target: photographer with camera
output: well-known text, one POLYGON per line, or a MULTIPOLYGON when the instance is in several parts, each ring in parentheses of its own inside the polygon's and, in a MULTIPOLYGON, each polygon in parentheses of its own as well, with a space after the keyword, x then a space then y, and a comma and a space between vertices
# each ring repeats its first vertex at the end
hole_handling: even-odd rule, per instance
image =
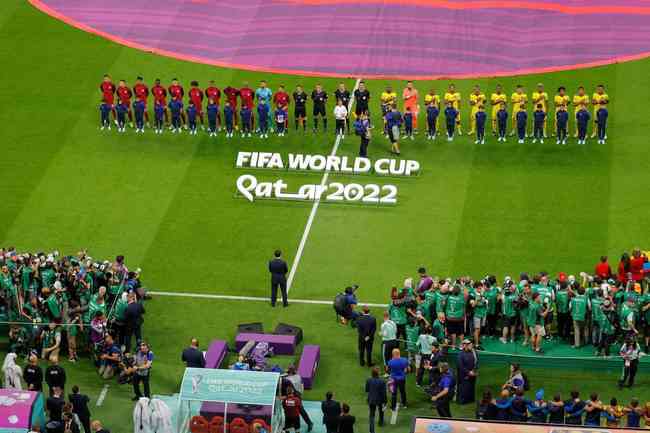
POLYGON ((354 292, 360 287, 357 285, 345 287, 344 292, 338 294, 334 300, 334 308, 336 312, 341 318, 341 323, 346 325, 348 321, 351 321, 354 327, 356 318, 360 315, 354 310, 358 302, 354 292))
POLYGON ((144 386, 144 396, 151 399, 150 386, 150 373, 154 357, 153 353, 146 342, 141 342, 135 356, 135 373, 133 377, 133 387, 135 395, 132 400, 137 401, 142 395, 140 388, 140 382, 142 382, 144 386))

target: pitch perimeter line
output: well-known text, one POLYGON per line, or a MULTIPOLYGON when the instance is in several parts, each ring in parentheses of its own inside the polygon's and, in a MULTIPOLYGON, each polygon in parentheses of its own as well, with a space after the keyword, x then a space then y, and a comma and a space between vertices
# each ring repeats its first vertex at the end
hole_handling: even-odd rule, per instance
MULTIPOLYGON (((287 282, 287 295, 290 291, 295 275, 312 225, 320 202, 320 195, 314 202, 309 216, 292 265, 287 282)), ((347 111, 349 116, 355 99, 354 93, 358 88, 362 78, 357 78, 351 93, 351 97, 348 103, 347 111)), ((341 136, 337 135, 334 145, 330 154, 330 156, 335 156, 341 141, 341 136)), ((329 176, 329 170, 324 171, 320 184, 321 189, 326 183, 329 176)))
MULTIPOLYGON (((208 294, 177 292, 154 291, 149 291, 150 294, 159 296, 180 297, 206 299, 231 300, 242 301, 257 301, 270 302, 269 298, 262 297, 227 295, 208 294)), ((290 299, 290 303, 303 304, 328 305, 332 306, 334 301, 298 299, 290 299)), ((359 301, 359 305, 366 305, 370 307, 378 307, 387 308, 388 304, 364 303, 359 301)))

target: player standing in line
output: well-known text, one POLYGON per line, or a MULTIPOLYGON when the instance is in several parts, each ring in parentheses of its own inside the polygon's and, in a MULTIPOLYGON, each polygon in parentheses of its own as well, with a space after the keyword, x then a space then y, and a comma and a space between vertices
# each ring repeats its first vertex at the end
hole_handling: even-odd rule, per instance
POLYGON ((476 138, 475 144, 485 144, 485 126, 487 118, 487 114, 485 112, 483 103, 480 103, 476 108, 475 116, 476 138))
MULTIPOLYGON (((238 95, 241 101, 241 106, 242 110, 245 107, 250 111, 251 115, 249 125, 249 130, 252 131, 254 126, 254 120, 253 111, 255 108, 254 97, 255 99, 255 91, 249 87, 249 83, 245 80, 241 89, 240 87, 238 95)), ((240 112, 241 115, 241 109, 240 112)), ((236 118, 236 112, 235 115, 236 118)))
POLYGON ((388 128, 386 119, 386 115, 391 111, 393 105, 397 104, 397 93, 393 91, 392 86, 387 85, 385 91, 381 93, 380 98, 380 102, 381 108, 382 118, 384 122, 384 135, 388 138, 388 128))
POLYGON ((111 77, 107 74, 105 74, 102 81, 99 86, 100 91, 102 92, 102 101, 110 105, 114 116, 115 122, 117 123, 115 107, 114 108, 115 100, 114 96, 116 91, 116 87, 113 83, 111 77))
POLYGON ((508 118, 507 105, 507 101, 503 100, 500 104, 496 113, 496 117, 498 129, 498 141, 505 142, 507 141, 507 126, 508 118))
MULTIPOLYGON (((454 107, 454 103, 451 99, 446 102, 445 112, 447 135, 447 141, 453 141, 455 129, 458 127, 458 121, 457 119, 459 115, 458 110, 454 107)), ((446 96, 445 94, 445 99, 447 99, 446 96)))
POLYGON ((214 137, 217 133, 217 129, 219 113, 219 107, 217 103, 216 103, 214 99, 209 97, 206 112, 207 110, 208 128, 208 132, 210 137, 214 137))
MULTIPOLYGON (((490 102, 492 107, 491 117, 492 131, 493 135, 497 135, 497 123, 498 121, 497 114, 502 108, 502 103, 507 103, 507 95, 503 92, 501 84, 496 84, 495 92, 491 94, 491 98, 490 102)), ((504 140, 497 140, 500 141, 506 141, 504 140)))
MULTIPOLYGON (((547 112, 548 104, 548 93, 546 92, 542 83, 538 83, 535 91, 532 93, 533 107, 538 107, 541 103, 542 109, 545 115, 545 120, 547 112)), ((547 130, 546 119, 543 125, 543 138, 547 138, 547 130)))
POLYGON ((216 131, 221 129, 221 122, 219 110, 221 93, 220 89, 216 86, 214 80, 210 80, 209 85, 204 91, 205 96, 208 101, 212 100, 212 103, 216 105, 217 112, 216 113, 215 124, 215 128, 213 132, 216 136, 216 131))
POLYGON ((133 115, 131 109, 131 99, 133 95, 132 91, 127 85, 125 80, 120 80, 116 91, 118 98, 122 104, 127 107, 127 112, 131 128, 133 128, 133 115))
POLYGON ((518 139, 518 144, 523 144, 525 141, 527 129, 527 121, 528 117, 526 109, 526 103, 520 103, 518 110, 519 110, 516 114, 516 127, 518 139))
POLYGON ((183 104, 182 99, 172 98, 169 103, 169 107, 171 115, 171 127, 172 133, 181 133, 183 110, 183 104))
POLYGON ((204 94, 202 90, 200 89, 198 81, 193 80, 195 81, 191 81, 191 87, 189 91, 189 98, 193 105, 200 122, 202 129, 205 129, 204 125, 204 121, 203 104, 204 94))
POLYGON ((253 128, 253 114, 251 108, 247 105, 242 105, 242 109, 241 107, 240 112, 241 127, 242 137, 247 137, 245 136, 251 137, 253 128))
MULTIPOLYGON (((267 108, 267 113, 268 117, 267 122, 267 131, 266 135, 268 136, 268 126, 272 119, 272 109, 271 104, 273 93, 267 84, 266 80, 262 80, 257 90, 256 88, 255 95, 256 95, 258 104, 261 103, 265 104, 267 108)), ((259 108, 258 113, 259 115, 259 108)))
POLYGON ((307 121, 306 110, 306 104, 308 96, 301 85, 297 85, 296 89, 293 93, 294 106, 294 110, 295 130, 297 131, 300 124, 302 127, 304 132, 306 132, 306 125, 307 121))
POLYGON ((274 105, 282 109, 285 113, 284 117, 285 123, 283 130, 283 136, 288 130, 288 113, 290 98, 289 94, 285 90, 284 84, 278 87, 278 92, 273 95, 273 99, 274 105))
POLYGON ((199 115, 199 111, 197 109, 195 104, 191 98, 186 109, 188 127, 190 135, 197 135, 197 116, 199 115))
POLYGON ((101 123, 100 129, 102 130, 106 129, 110 130, 110 115, 113 110, 114 109, 112 105, 105 101, 102 101, 99 108, 100 112, 100 125, 101 123))
MULTIPOLYGON (((226 134, 226 138, 232 138, 235 124, 235 110, 231 104, 229 98, 225 101, 224 110, 224 118, 226 134)), ((236 93, 235 95, 235 104, 236 102, 236 93)), ((227 91, 224 89, 224 93, 227 91)))
POLYGON ((154 107, 159 104, 163 109, 165 122, 169 123, 169 114, 167 110, 167 99, 166 101, 167 94, 167 90, 162 86, 159 78, 157 78, 154 83, 154 85, 151 90, 151 92, 154 98, 154 107))
POLYGON ((277 105, 274 115, 275 118, 277 135, 283 138, 286 125, 286 112, 283 106, 277 105))
POLYGON ((136 82, 133 88, 133 92, 135 96, 136 101, 142 101, 144 104, 144 119, 146 122, 147 127, 150 127, 150 122, 148 113, 147 108, 147 100, 149 95, 149 91, 148 86, 144 84, 142 75, 136 78, 136 82))
POLYGON ((268 138, 268 125, 269 111, 269 107, 263 100, 258 103, 257 108, 259 123, 260 138, 268 138))
POLYGON ((427 104, 427 123, 428 129, 427 140, 434 140, 436 136, 437 132, 437 125, 439 114, 439 97, 437 104, 432 98, 427 104))
POLYGON ((167 114, 166 106, 161 104, 158 100, 154 100, 154 132, 157 134, 162 134, 164 126, 165 118, 166 112, 167 114))
MULTIPOLYGON (((455 84, 449 84, 448 90, 444 96, 444 100, 447 107, 450 102, 452 106, 456 113, 456 127, 458 135, 462 135, 461 122, 460 106, 461 100, 461 96, 460 92, 457 92, 456 89, 455 84)), ((453 141, 453 133, 450 140, 447 141, 453 141)), ((448 111, 445 109, 445 113, 448 111)), ((449 133, 448 138, 449 140, 449 133)))
POLYGON ((586 104, 581 104, 578 109, 576 113, 576 119, 578 134, 578 144, 586 145, 586 141, 587 131, 588 127, 591 116, 589 112, 586 107, 586 104))
POLYGON ((348 112, 346 107, 341 99, 337 99, 337 104, 334 109, 333 113, 335 118, 336 135, 342 139, 346 138, 345 137, 345 133, 346 121, 348 117, 348 112))
POLYGON ((476 115, 479 110, 478 109, 479 106, 484 106, 486 101, 486 97, 484 93, 482 93, 478 84, 477 83, 474 87, 472 94, 470 94, 469 102, 471 107, 470 122, 470 130, 467 135, 473 135, 476 131, 476 122, 477 118, 476 115))
POLYGON ((566 93, 566 89, 563 85, 558 88, 558 93, 554 97, 555 112, 556 116, 554 118, 554 134, 556 134, 558 129, 557 120, 558 120, 557 113, 563 105, 566 108, 569 104, 569 97, 566 93))
POLYGON ((350 134, 350 125, 349 114, 347 111, 349 104, 351 96, 350 92, 346 88, 345 84, 342 81, 334 93, 336 101, 341 100, 343 105, 346 109, 347 116, 345 120, 347 133, 350 134))
POLYGON ((542 145, 544 143, 545 131, 544 129, 546 125, 546 112, 543 105, 540 103, 538 103, 535 110, 533 114, 533 143, 536 143, 538 139, 542 145))
POLYGON ((566 138, 568 134, 568 126, 569 114, 566 109, 566 105, 561 105, 557 108, 556 117, 557 133, 557 137, 556 144, 566 145, 566 138))
MULTIPOLYGON (((599 108, 596 114, 597 121, 598 137, 598 144, 604 144, 607 137, 606 133, 608 114, 608 109, 604 106, 599 108)), ((650 324, 646 325, 650 326, 650 324)))
POLYGON ((133 109, 135 117, 136 133, 144 133, 144 123, 146 111, 146 104, 144 101, 136 99, 133 104, 133 109))
MULTIPOLYGON (((186 122, 185 115, 182 109, 183 106, 184 90, 182 86, 179 82, 177 78, 172 78, 172 84, 168 88, 169 95, 172 101, 178 101, 181 103, 180 110, 180 115, 181 125, 183 125, 187 128, 186 122)), ((171 105, 170 108, 171 111, 171 105)))
MULTIPOLYGON (((228 86, 223 89, 223 93, 230 108, 231 112, 231 133, 233 128, 237 128, 238 123, 237 118, 237 112, 238 98, 240 91, 232 86, 228 86)), ((224 121, 225 119, 225 104, 224 106, 224 121)), ((227 132, 227 137, 229 135, 227 132)))
POLYGON ((576 120, 576 127, 574 135, 574 139, 578 137, 577 119, 577 114, 580 109, 582 105, 587 106, 589 102, 589 98, 586 94, 583 86, 578 86, 577 94, 573 96, 572 102, 574 107, 574 120, 576 120))
MULTIPOLYGON (((439 114, 440 112, 440 96, 436 92, 435 88, 431 88, 429 92, 425 95, 424 100, 425 106, 426 104, 428 110, 432 103, 433 103, 439 114)), ((439 117, 440 116, 436 115, 436 122, 434 132, 438 133, 436 131, 439 130, 439 117)), ((435 133, 434 134, 431 139, 435 138, 435 133)))
POLYGON ((130 113, 130 107, 120 100, 116 106, 117 120, 118 132, 123 133, 125 132, 125 128, 126 120, 127 113, 130 113))
POLYGON ((356 102, 355 107, 355 114, 357 117, 364 113, 370 113, 369 109, 370 91, 366 88, 365 81, 360 81, 358 88, 354 92, 354 97, 356 102))
POLYGON ((516 91, 511 95, 512 111, 512 129, 510 135, 513 136, 516 132, 519 133, 519 128, 517 118, 521 109, 527 102, 527 96, 522 85, 520 84, 516 86, 516 91))
POLYGON ((417 122, 417 118, 419 113, 419 103, 418 105, 419 94, 417 89, 413 87, 413 82, 408 80, 406 87, 403 91, 402 97, 404 105, 405 113, 410 112, 412 116, 413 120, 413 129, 416 133, 418 126, 417 122))
POLYGON ((607 108, 609 102, 609 98, 604 89, 604 85, 600 84, 596 88, 595 92, 592 96, 593 114, 594 122, 593 131, 591 136, 592 138, 596 137, 598 128, 598 111, 602 108, 607 108))
POLYGON ((314 105, 313 108, 313 124, 314 122, 313 131, 316 134, 318 130, 318 123, 319 117, 322 117, 323 123, 323 131, 327 133, 327 126, 326 105, 328 97, 327 93, 325 92, 320 84, 317 84, 312 92, 311 97, 314 105))

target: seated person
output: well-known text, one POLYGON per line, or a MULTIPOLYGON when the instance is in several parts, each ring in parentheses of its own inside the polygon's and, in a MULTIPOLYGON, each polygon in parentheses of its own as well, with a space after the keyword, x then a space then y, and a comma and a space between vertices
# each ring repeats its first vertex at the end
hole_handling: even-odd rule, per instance
POLYGON ((236 370, 249 370, 250 366, 246 359, 243 355, 239 355, 238 357, 238 361, 233 364, 231 368, 231 369, 236 370))
POLYGON ((524 391, 525 384, 525 380, 524 375, 518 363, 513 363, 510 367, 510 373, 509 378, 506 383, 502 387, 502 389, 506 389, 514 394, 519 390, 524 391))
POLYGON ((111 379, 117 371, 121 356, 121 350, 114 341, 111 335, 107 334, 104 339, 104 345, 102 353, 99 357, 100 364, 99 373, 104 379, 111 379))
POLYGON ((26 328, 18 325, 11 325, 9 333, 9 351, 15 353, 19 355, 25 355, 29 352, 30 338, 29 333, 26 328))

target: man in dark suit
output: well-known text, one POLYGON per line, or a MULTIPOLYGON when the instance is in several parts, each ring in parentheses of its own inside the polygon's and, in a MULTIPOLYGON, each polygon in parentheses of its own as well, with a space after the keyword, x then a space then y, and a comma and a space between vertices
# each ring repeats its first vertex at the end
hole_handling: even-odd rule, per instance
POLYGON ((378 425, 381 427, 384 423, 384 407, 387 403, 386 382, 380 377, 378 368, 373 366, 371 377, 367 381, 365 387, 369 409, 369 433, 375 433, 375 415, 378 410, 379 418, 378 425))
POLYGON ((80 421, 84 428, 84 433, 91 433, 90 426, 90 417, 91 415, 88 406, 89 401, 90 401, 88 396, 79 392, 79 388, 76 384, 72 388, 72 393, 68 397, 69 402, 73 405, 73 411, 78 417, 80 421))
POLYGON ((205 360, 203 352, 199 348, 199 343, 196 338, 192 338, 191 341, 190 346, 183 350, 181 360, 186 363, 186 367, 191 368, 205 368, 205 360))
POLYGON ((339 425, 339 417, 341 413, 341 406, 339 402, 333 399, 333 394, 330 390, 326 394, 326 400, 321 403, 321 407, 323 415, 323 423, 326 427, 327 433, 337 433, 339 425))
POLYGON ((277 289, 280 288, 284 307, 288 307, 287 294, 287 286, 286 275, 288 272, 288 267, 286 262, 281 257, 281 250, 275 250, 274 257, 269 263, 269 271, 271 274, 271 303, 272 307, 275 307, 277 296, 277 289))
POLYGON ((356 322, 358 333, 358 345, 360 364, 362 367, 366 364, 371 367, 373 366, 372 359, 372 351, 377 324, 375 318, 370 314, 368 306, 364 306, 362 309, 362 314, 357 318, 356 322), (364 353, 365 355, 365 363, 364 360, 364 353))

